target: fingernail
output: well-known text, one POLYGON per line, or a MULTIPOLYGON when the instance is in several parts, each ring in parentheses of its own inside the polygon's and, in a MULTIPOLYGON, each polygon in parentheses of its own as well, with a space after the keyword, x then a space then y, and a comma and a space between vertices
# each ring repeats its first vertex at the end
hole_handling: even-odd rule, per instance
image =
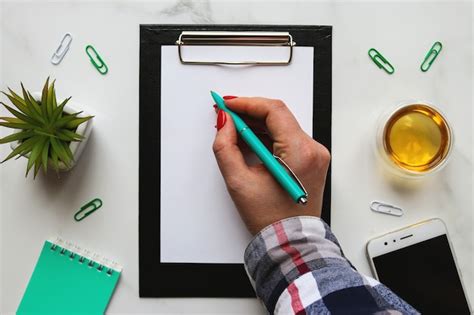
POLYGON ((235 96, 227 95, 222 98, 225 100, 229 100, 237 98, 237 96, 235 96))
POLYGON ((218 112, 216 126, 217 130, 219 130, 225 125, 226 121, 226 115, 224 111, 223 110, 219 110, 218 112))

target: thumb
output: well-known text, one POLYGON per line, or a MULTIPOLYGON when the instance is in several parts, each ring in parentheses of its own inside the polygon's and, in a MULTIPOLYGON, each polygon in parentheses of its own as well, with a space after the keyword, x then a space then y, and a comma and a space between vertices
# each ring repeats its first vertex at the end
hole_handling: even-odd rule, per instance
POLYGON ((238 136, 231 116, 227 113, 221 110, 219 110, 217 117, 217 128, 218 130, 213 145, 213 150, 220 170, 227 184, 229 179, 237 175, 241 176, 250 171, 237 144, 238 136))

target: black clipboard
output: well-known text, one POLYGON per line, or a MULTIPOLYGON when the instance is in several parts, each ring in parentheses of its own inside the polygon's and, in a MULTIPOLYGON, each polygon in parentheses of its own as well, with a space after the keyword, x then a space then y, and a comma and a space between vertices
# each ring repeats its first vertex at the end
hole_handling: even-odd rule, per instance
MULTIPOLYGON (((255 295, 242 264, 161 263, 160 256, 160 196, 161 84, 161 45, 175 45, 182 31, 257 31, 290 32, 297 46, 314 46, 313 137, 331 151, 332 79, 332 26, 242 25, 140 25, 139 119, 140 123, 139 133, 139 297, 254 297, 255 295)), ((329 169, 324 193, 322 218, 330 225, 331 183, 331 169, 329 169)))

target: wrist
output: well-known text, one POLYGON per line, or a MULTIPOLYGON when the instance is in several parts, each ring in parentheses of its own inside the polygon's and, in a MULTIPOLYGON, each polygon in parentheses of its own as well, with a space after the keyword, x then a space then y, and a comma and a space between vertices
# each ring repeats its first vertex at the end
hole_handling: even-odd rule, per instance
POLYGON ((295 216, 278 221, 264 228, 255 236, 246 249, 244 257, 246 269, 259 298, 263 300, 269 311, 273 309, 281 293, 295 280, 304 274, 314 270, 324 268, 328 262, 340 264, 349 265, 343 256, 336 239, 325 222, 316 216, 295 216))

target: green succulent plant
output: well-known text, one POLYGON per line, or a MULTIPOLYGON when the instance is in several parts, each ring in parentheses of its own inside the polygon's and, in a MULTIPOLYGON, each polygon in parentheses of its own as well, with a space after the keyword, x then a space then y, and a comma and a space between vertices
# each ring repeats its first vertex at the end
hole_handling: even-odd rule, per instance
POLYGON ((64 112, 64 107, 72 97, 67 98, 58 104, 54 87, 55 81, 49 84, 49 76, 42 91, 41 101, 37 102, 28 90, 21 84, 23 98, 8 87, 10 93, 2 92, 11 102, 15 108, 4 103, 0 102, 14 117, 0 117, 0 126, 19 130, 15 133, 0 139, 0 144, 18 141, 19 145, 4 159, 2 163, 16 156, 24 156, 28 158, 26 177, 34 165, 34 178, 42 166, 45 173, 47 172, 49 161, 54 170, 59 171, 59 163, 61 162, 69 168, 74 157, 68 145, 74 141, 82 141, 83 137, 76 133, 77 127, 94 116, 78 117, 82 112, 68 114, 64 112))

